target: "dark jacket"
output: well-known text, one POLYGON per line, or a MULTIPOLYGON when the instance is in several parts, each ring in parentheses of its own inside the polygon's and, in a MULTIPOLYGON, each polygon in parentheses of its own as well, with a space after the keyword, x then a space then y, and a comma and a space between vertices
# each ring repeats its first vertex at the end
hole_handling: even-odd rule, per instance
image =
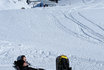
POLYGON ((26 61, 20 60, 16 61, 14 63, 16 69, 19 70, 38 70, 36 69, 31 67, 25 66, 23 66, 23 63, 26 61))

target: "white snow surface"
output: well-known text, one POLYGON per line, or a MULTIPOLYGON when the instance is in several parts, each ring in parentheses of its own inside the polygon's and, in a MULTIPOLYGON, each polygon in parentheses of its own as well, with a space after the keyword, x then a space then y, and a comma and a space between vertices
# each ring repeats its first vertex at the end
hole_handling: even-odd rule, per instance
POLYGON ((26 0, 0 0, 0 10, 4 10, 13 9, 20 9, 24 7, 26 9, 31 7, 27 5, 26 0))
MULTIPOLYGON (((26 55, 28 61, 31 63, 32 67, 39 68, 43 68, 47 70, 56 70, 56 57, 63 54, 67 56, 69 59, 72 70, 103 70, 104 68, 104 17, 103 19, 104 12, 103 14, 104 10, 103 0, 70 0, 66 3, 62 2, 65 0, 61 0, 58 5, 59 6, 54 7, 42 8, 38 8, 21 10, 7 10, 7 6, 2 4, 8 1, 9 3, 9 0, 3 0, 1 1, 0 2, 0 7, 3 6, 1 11, 0 12, 0 70, 15 70, 13 67, 13 63, 17 58, 20 55, 26 55), (74 4, 73 5, 73 6, 70 5, 74 4)), ((12 6, 12 5, 7 4, 7 5, 12 6)), ((13 8, 16 9, 18 8, 13 8)))

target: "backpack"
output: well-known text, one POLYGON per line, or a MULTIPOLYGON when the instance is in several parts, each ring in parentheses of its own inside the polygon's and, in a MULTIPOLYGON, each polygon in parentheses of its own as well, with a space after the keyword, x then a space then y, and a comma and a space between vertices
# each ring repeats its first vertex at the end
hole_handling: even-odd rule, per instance
POLYGON ((68 60, 67 56, 63 55, 59 56, 56 58, 56 70, 72 70, 71 66, 70 68, 69 65, 69 58, 68 60))

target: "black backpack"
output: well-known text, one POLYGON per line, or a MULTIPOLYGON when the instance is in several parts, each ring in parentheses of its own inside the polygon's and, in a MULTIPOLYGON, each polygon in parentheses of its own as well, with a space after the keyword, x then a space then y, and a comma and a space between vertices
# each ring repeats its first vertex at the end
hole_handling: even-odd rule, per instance
POLYGON ((72 70, 71 66, 70 68, 69 65, 69 58, 68 60, 67 56, 63 55, 62 56, 58 56, 56 59, 56 70, 72 70))

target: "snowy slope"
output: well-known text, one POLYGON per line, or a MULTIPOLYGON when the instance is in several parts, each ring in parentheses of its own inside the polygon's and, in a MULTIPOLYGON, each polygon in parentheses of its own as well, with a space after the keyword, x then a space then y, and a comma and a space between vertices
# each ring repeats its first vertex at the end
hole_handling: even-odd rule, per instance
POLYGON ((3 67, 6 70, 6 68, 9 66, 10 69, 13 69, 12 65, 13 62, 19 55, 24 54, 26 55, 28 60, 32 65, 32 67, 40 67, 50 70, 50 69, 55 70, 55 60, 57 56, 62 54, 66 54, 70 60, 71 65, 73 68, 73 70, 103 70, 104 66, 103 57, 104 59, 104 54, 103 48, 104 50, 103 43, 104 42, 103 35, 103 24, 104 20, 102 15, 103 15, 104 10, 102 7, 98 8, 96 7, 92 9, 92 7, 90 8, 89 6, 84 8, 80 10, 79 8, 77 9, 72 9, 67 6, 64 7, 42 8, 31 9, 25 10, 14 10, 4 11, 0 11, 0 65, 1 70, 2 70, 3 67))
POLYGON ((0 0, 0 10, 4 10, 13 9, 21 9, 22 7, 27 8, 31 8, 27 5, 26 0, 0 0))
MULTIPOLYGON (((64 0, 59 1, 59 6, 50 8, 39 8, 23 10, 6 10, 11 8, 9 6, 13 7, 10 9, 17 9, 17 5, 18 1, 13 2, 13 0, 4 0, 0 2, 0 6, 2 10, 0 12, 0 70, 14 70, 13 65, 13 61, 17 59, 18 56, 23 54, 27 56, 27 60, 32 64, 32 67, 37 67, 43 68, 47 70, 55 70, 56 57, 63 54, 67 55, 70 61, 70 64, 73 69, 74 70, 103 70, 104 68, 104 46, 104 23, 103 25, 104 19, 103 17, 104 13, 103 14, 104 10, 103 0, 67 0, 64 4, 63 2, 64 0), (8 4, 4 5, 3 4, 7 3, 8 1, 8 4), (63 5, 67 5, 68 6, 61 6, 63 5), (11 6, 15 4, 16 6, 11 6), (71 6, 73 3, 73 7, 71 6), (70 5, 69 7, 68 4, 70 4, 70 5), (80 5, 84 4, 83 5, 83 6, 80 5)), ((25 1, 26 0, 20 2, 25 3, 25 1)), ((24 5, 27 9, 26 4, 24 5)), ((22 6, 21 4, 20 7, 22 7, 22 6)))
POLYGON ((76 6, 77 4, 77 8, 79 6, 92 4, 104 3, 104 0, 59 0, 59 4, 58 5, 64 6, 68 5, 72 6, 70 5, 75 5, 76 6))

